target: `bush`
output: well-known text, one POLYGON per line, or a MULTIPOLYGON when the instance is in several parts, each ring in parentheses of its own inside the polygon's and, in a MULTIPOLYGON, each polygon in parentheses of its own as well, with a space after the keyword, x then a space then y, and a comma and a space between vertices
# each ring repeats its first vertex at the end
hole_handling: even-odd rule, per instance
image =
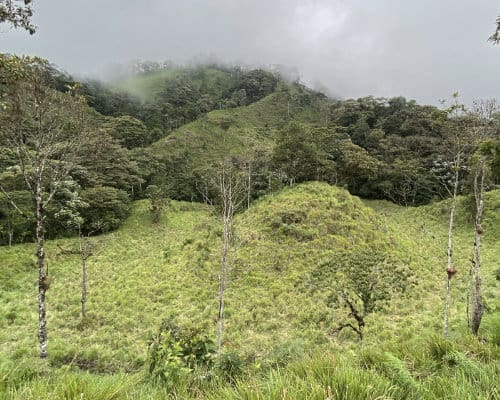
POLYGON ((157 334, 152 337, 149 346, 149 372, 152 377, 166 383, 171 383, 184 374, 190 372, 198 367, 212 367, 215 353, 215 346, 213 340, 204 332, 204 328, 199 326, 195 326, 187 328, 178 326, 172 318, 167 318, 162 323, 157 334))

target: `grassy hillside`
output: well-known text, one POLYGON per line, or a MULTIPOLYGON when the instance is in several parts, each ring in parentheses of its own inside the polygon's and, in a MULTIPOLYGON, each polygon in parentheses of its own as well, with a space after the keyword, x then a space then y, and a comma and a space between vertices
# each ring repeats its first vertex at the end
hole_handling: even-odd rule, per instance
POLYGON ((220 160, 223 155, 240 155, 255 147, 270 148, 274 142, 276 131, 286 125, 288 121, 294 120, 312 124, 321 122, 321 116, 318 104, 302 107, 292 102, 290 116, 288 112, 288 94, 283 92, 277 92, 257 102, 247 106, 232 109, 212 111, 205 116, 180 128, 154 144, 153 149, 160 154, 171 154, 176 152, 185 151, 195 163, 203 164, 209 160, 220 160))
MULTIPOLYGON (((455 255, 459 272, 452 282, 451 343, 437 339, 442 333, 448 203, 444 202, 417 208, 403 208, 387 202, 361 201, 344 190, 319 183, 307 183, 261 199, 236 218, 236 247, 228 280, 225 349, 237 353, 247 362, 247 377, 233 387, 217 380, 203 383, 186 380, 177 390, 179 398, 300 398, 323 399, 329 385, 338 399, 361 398, 499 398, 494 382, 499 370, 499 283, 500 191, 488 192, 482 267, 484 294, 488 307, 481 330, 482 343, 467 337, 464 309, 472 234, 466 198, 459 202, 455 255), (363 351, 359 349, 355 335, 348 331, 332 337, 326 334, 345 310, 328 308, 324 293, 308 290, 311 272, 327 258, 360 245, 385 249, 410 267, 416 285, 405 294, 394 298, 383 310, 368 317, 363 351)), ((135 202, 132 215, 119 231, 98 237, 95 255, 89 259, 88 318, 80 318, 79 258, 61 254, 59 248, 69 248, 76 243, 71 238, 47 243, 49 270, 55 279, 48 293, 49 367, 37 363, 37 317, 33 244, 0 248, 0 397, 13 398, 165 398, 167 389, 153 386, 142 380, 149 338, 164 318, 172 315, 181 326, 203 326, 212 337, 215 333, 221 228, 212 208, 193 203, 173 202, 160 223, 152 225, 146 201, 135 202), (96 375, 77 372, 81 370, 112 375, 96 375)))

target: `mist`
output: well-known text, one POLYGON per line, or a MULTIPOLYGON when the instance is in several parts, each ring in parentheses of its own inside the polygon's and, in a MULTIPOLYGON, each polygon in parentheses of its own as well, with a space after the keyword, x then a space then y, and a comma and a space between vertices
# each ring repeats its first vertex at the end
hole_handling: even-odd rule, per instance
POLYGON ((34 4, 35 15, 33 21, 39 28, 33 37, 21 30, 14 30, 5 25, 0 27, 0 51, 21 54, 40 55, 72 74, 105 77, 105 72, 136 59, 182 63, 207 60, 252 66, 280 66, 296 75, 309 86, 322 89, 331 95, 344 98, 372 95, 387 97, 401 95, 425 103, 434 104, 458 91, 466 103, 475 98, 498 98, 500 91, 500 47, 486 41, 495 28, 494 20, 500 11, 498 3, 492 0, 452 0, 409 2, 394 0, 361 1, 323 0, 230 1, 226 0, 151 0, 140 2, 129 0, 89 1, 37 0, 34 4))

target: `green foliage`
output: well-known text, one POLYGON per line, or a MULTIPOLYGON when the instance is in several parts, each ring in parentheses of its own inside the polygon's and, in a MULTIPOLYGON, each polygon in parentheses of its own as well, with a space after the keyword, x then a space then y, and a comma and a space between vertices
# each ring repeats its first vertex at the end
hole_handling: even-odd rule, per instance
POLYGON ((32 241, 34 237, 34 230, 33 225, 34 217, 32 209, 32 201, 30 193, 26 191, 11 191, 8 196, 25 215, 21 215, 12 205, 11 203, 3 193, 0 193, 0 244, 7 244, 22 243, 28 241, 32 241))
POLYGON ((319 161, 318 158, 318 152, 315 147, 312 136, 304 127, 296 123, 291 123, 285 129, 281 131, 276 141, 276 145, 273 151, 272 158, 272 164, 281 174, 285 183, 303 182, 314 179, 319 161))
POLYGON ((181 376, 199 367, 211 367, 214 361, 215 347, 213 340, 204 332, 204 328, 200 326, 194 326, 187 328, 179 327, 172 318, 168 318, 163 321, 157 334, 152 337, 149 346, 149 374, 154 378, 169 384, 176 380, 181 376))
POLYGON ((148 138, 147 129, 143 122, 131 116, 126 115, 113 118, 109 118, 103 125, 105 130, 109 132, 111 136, 119 141, 121 145, 129 149, 146 145, 148 142, 148 138))
POLYGON ((169 200, 166 196, 166 191, 162 188, 155 185, 149 185, 146 189, 146 196, 150 202, 150 210, 152 218, 152 222, 156 223, 160 222, 161 217, 165 209, 169 204, 169 200))
POLYGON ((89 206, 79 210, 84 221, 82 228, 83 232, 104 232, 117 229, 129 214, 130 209, 129 205, 130 201, 128 195, 121 190, 110 187, 100 186, 82 190, 81 195, 82 200, 89 206))
POLYGON ((399 261, 394 259, 391 260, 385 252, 368 247, 353 248, 346 252, 339 252, 331 259, 321 264, 318 269, 313 272, 314 290, 325 290, 329 292, 327 300, 332 307, 344 306, 347 310, 347 318, 351 321, 332 328, 332 332, 339 332, 346 327, 353 329, 362 341, 367 316, 382 308, 396 293, 405 291, 411 281, 411 271, 399 261))

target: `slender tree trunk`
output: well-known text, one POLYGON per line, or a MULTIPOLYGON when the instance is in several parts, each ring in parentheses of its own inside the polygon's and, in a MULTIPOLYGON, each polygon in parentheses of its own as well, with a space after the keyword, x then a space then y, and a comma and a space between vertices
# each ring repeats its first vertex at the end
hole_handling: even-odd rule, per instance
POLYGON ((223 228, 224 232, 223 237, 223 249, 221 257, 221 265, 219 287, 219 299, 218 322, 217 349, 218 356, 221 356, 222 347, 223 331, 224 327, 223 323, 225 300, 225 294, 227 273, 228 261, 228 256, 230 244, 231 236, 231 218, 225 215, 223 221, 224 226, 223 228))
POLYGON ((445 301, 444 324, 444 338, 447 339, 449 335, 449 309, 451 294, 451 280, 454 273, 452 264, 453 242, 453 236, 454 216, 456 208, 456 202, 459 180, 460 157, 458 156, 455 163, 455 170, 454 183, 452 197, 452 203, 450 211, 448 238, 447 256, 446 277, 446 297, 445 301))
POLYGON ((481 292, 481 279, 480 275, 481 257, 481 236, 483 232, 482 221, 484 206, 484 187, 485 169, 484 160, 482 160, 478 170, 475 175, 474 180, 474 194, 476 202, 475 235, 473 257, 473 280, 474 280, 472 297, 471 312, 471 330, 473 334, 477 336, 484 311, 484 307, 481 292))
POLYGON ((251 197, 251 183, 252 185, 251 177, 252 171, 251 167, 251 163, 249 163, 248 166, 248 173, 247 180, 248 178, 247 185, 247 209, 251 208, 250 207, 251 197))
POLYGON ((81 308, 82 318, 85 318, 86 314, 86 309, 87 287, 86 262, 87 255, 82 240, 82 233, 79 227, 79 248, 81 259, 82 272, 81 291, 82 289, 81 296, 81 308))
POLYGON ((41 190, 41 178, 37 176, 37 180, 35 184, 35 196, 36 218, 36 229, 37 249, 36 254, 37 258, 38 280, 38 299, 39 321, 39 328, 38 333, 40 349, 40 358, 47 358, 47 331, 46 308, 46 293, 49 283, 49 278, 45 266, 44 233, 44 215, 41 190))

